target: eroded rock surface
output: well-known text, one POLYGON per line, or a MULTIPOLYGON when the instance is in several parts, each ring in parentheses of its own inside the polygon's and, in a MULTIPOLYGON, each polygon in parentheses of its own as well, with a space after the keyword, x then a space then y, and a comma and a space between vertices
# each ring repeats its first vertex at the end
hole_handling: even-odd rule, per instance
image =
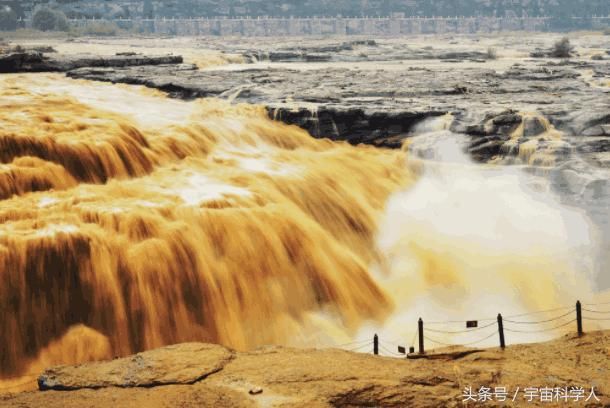
MULTIPOLYGON (((537 112, 548 119, 554 126, 570 135, 593 137, 607 135, 609 129, 610 89, 603 85, 610 77, 610 62, 578 59, 572 61, 534 60, 523 58, 519 62, 495 61, 479 48, 443 48, 386 40, 365 40, 346 42, 309 41, 302 44, 279 43, 239 44, 211 45, 224 51, 242 55, 252 63, 229 69, 224 68, 201 70, 182 64, 124 67, 87 67, 70 71, 67 75, 76 78, 143 85, 165 91, 177 98, 217 97, 265 105, 273 118, 305 128, 314 136, 397 148, 417 123, 429 117, 452 113, 457 120, 451 130, 479 137, 478 131, 491 117, 501 115, 508 110, 518 112, 537 112), (259 61, 281 62, 276 64, 259 61)), ((527 134, 535 130, 528 127, 527 134)))
MULTIPOLYGON (((270 347, 247 353, 230 352, 219 346, 199 344, 183 344, 143 353, 129 358, 99 363, 49 369, 41 377, 41 385, 52 376, 56 388, 70 391, 40 391, 0 396, 0 405, 8 408, 29 406, 62 407, 125 407, 144 406, 153 408, 173 406, 190 407, 222 406, 231 407, 267 406, 274 407, 343 407, 366 406, 391 407, 462 407, 464 387, 505 387, 513 391, 527 387, 582 387, 589 392, 594 387, 599 403, 593 399, 591 406, 604 406, 610 403, 610 332, 591 332, 580 338, 570 334, 549 343, 510 346, 505 349, 486 349, 468 353, 460 353, 463 349, 443 349, 440 358, 410 360, 353 353, 337 349, 311 350, 270 347), (125 382, 125 375, 132 379, 125 382)), ((564 402, 550 402, 533 401, 528 406, 565 406, 564 402)), ((525 404, 522 392, 518 397, 525 404)))
POLYGON ((95 389, 109 387, 148 387, 173 384, 191 384, 221 370, 233 356, 232 352, 221 346, 197 343, 188 343, 176 346, 170 346, 159 349, 137 354, 131 357, 116 359, 111 361, 95 363, 88 363, 72 367, 61 366, 48 369, 38 379, 40 390, 71 390, 88 388, 95 389))
POLYGON ((166 64, 179 64, 183 62, 182 56, 167 55, 159 56, 147 56, 139 54, 126 54, 110 56, 104 56, 83 54, 79 55, 72 55, 58 54, 53 50, 41 48, 45 52, 41 52, 35 49, 11 50, 5 54, 0 53, 0 73, 33 72, 66 72, 75 69, 85 67, 116 67, 139 66, 166 64))

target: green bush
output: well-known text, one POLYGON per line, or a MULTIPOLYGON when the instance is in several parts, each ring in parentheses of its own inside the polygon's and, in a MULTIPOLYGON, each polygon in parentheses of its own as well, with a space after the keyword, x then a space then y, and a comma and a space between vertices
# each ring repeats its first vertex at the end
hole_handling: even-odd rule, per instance
POLYGON ((18 23, 18 17, 14 10, 7 6, 0 6, 0 31, 13 31, 17 29, 18 23))
POLYGON ((32 23, 32 27, 38 30, 43 31, 69 31, 69 24, 67 18, 63 12, 50 9, 44 8, 37 10, 33 16, 32 23))

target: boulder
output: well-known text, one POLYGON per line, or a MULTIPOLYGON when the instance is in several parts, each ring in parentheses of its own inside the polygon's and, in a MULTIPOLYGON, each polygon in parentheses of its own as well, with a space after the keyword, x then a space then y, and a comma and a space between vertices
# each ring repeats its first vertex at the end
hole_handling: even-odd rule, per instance
POLYGON ((186 343, 144 352, 125 358, 121 358, 109 361, 82 364, 77 366, 62 366, 50 368, 44 371, 38 379, 39 390, 71 390, 87 388, 94 389, 109 387, 149 387, 161 385, 180 384, 192 384, 222 369, 233 357, 233 352, 221 346, 199 343, 186 343))

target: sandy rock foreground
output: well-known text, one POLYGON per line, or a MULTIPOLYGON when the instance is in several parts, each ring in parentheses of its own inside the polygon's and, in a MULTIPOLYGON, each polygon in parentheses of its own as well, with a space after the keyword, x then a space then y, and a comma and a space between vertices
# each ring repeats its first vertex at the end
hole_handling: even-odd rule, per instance
POLYGON ((235 352, 216 345, 193 343, 171 346, 120 359, 71 367, 56 367, 46 370, 39 378, 40 391, 0 396, 0 407, 208 407, 248 407, 252 406, 321 407, 335 406, 440 407, 463 406, 463 400, 467 398, 464 390, 471 386, 475 398, 488 399, 484 404, 470 402, 466 405, 553 406, 610 406, 610 331, 588 333, 581 339, 572 334, 548 343, 511 346, 503 351, 497 349, 477 350, 467 353, 451 350, 440 358, 411 360, 387 358, 333 349, 307 350, 273 347, 246 353, 235 352), (500 403, 502 387, 506 387, 508 403, 500 403), (567 397, 561 397, 563 387, 568 387, 567 397), (493 396, 488 397, 485 387, 489 387, 493 396), (578 387, 583 387, 582 397, 578 396, 578 387), (529 386, 539 391, 525 392, 529 386), (548 388, 556 390, 548 395, 548 388), (596 397, 590 396, 592 387, 596 397))

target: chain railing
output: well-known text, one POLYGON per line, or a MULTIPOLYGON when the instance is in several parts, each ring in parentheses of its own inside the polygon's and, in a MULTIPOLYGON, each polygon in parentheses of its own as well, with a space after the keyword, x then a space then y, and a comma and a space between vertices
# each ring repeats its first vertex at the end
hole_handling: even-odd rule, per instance
POLYGON ((497 336, 500 348, 506 348, 505 332, 527 335, 539 335, 543 333, 552 333, 576 323, 576 333, 580 336, 584 335, 583 321, 601 322, 610 320, 610 303, 582 304, 579 300, 575 305, 506 316, 499 315, 495 318, 488 318, 468 320, 453 320, 424 322, 420 317, 417 329, 412 338, 408 352, 406 347, 401 345, 401 341, 382 339, 378 334, 374 335, 373 340, 362 340, 351 343, 335 346, 350 351, 370 353, 392 357, 404 358, 406 356, 420 357, 426 355, 426 343, 433 349, 441 347, 470 347, 479 345, 497 336), (466 325, 463 329, 454 328, 456 324, 466 325), (473 339, 472 333, 481 334, 473 339), (463 341, 459 341, 460 337, 469 337, 463 341), (445 340, 446 336, 457 341, 445 340), (416 342, 418 346, 416 353, 416 342))

